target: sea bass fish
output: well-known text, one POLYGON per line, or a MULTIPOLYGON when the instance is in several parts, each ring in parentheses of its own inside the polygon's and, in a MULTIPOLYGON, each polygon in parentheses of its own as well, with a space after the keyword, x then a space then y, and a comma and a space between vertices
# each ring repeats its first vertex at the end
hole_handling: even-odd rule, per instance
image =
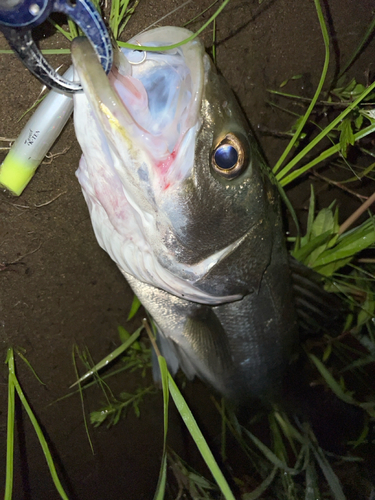
POLYGON ((107 78, 87 39, 76 39, 72 45, 73 63, 85 92, 74 96, 74 116, 76 135, 83 151, 77 175, 90 212, 92 224, 99 244, 113 259, 156 324, 161 349, 173 374, 180 367, 190 379, 196 375, 229 400, 240 403, 253 398, 270 399, 279 391, 282 378, 296 344, 298 331, 287 251, 285 247, 278 192, 245 118, 227 84, 215 69, 198 38, 180 47, 164 51, 157 48, 175 44, 191 36, 191 31, 173 27, 162 27, 142 33, 129 42, 154 47, 154 52, 125 50, 117 56, 117 65, 107 78))

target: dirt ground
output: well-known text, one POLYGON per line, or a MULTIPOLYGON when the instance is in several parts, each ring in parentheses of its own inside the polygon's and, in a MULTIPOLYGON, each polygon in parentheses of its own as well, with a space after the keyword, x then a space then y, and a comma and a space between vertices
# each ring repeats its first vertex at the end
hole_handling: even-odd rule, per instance
MULTIPOLYGON (((49 163, 42 164, 22 196, 15 198, 0 192, 0 297, 1 359, 5 360, 7 349, 12 346, 25 350, 25 355, 46 385, 42 387, 20 359, 16 360, 19 379, 52 447, 60 475, 71 499, 152 499, 158 475, 162 444, 162 410, 161 393, 148 397, 141 407, 141 416, 137 419, 132 412, 114 428, 90 429, 95 455, 91 452, 84 428, 81 404, 78 396, 49 405, 64 395, 75 378, 72 356, 73 345, 87 346, 94 360, 98 361, 119 345, 117 326, 122 324, 131 332, 139 325, 141 315, 126 324, 126 320, 133 294, 115 265, 96 243, 80 188, 74 174, 81 156, 71 118, 51 152, 60 153, 49 163)), ((285 145, 285 141, 269 137, 265 131, 287 131, 292 119, 276 112, 267 104, 268 96, 266 89, 278 87, 283 80, 302 73, 303 77, 286 88, 311 96, 317 85, 325 53, 313 1, 273 0, 264 2, 232 0, 217 21, 217 65, 237 95, 272 165, 285 145)), ((42 452, 26 415, 18 405, 14 499, 47 500, 59 498, 52 484, 42 452)), ((0 137, 16 138, 27 120, 17 120, 37 99, 41 86, 13 55, 0 55, 0 84, 3 97, 0 106, 0 137)), ((326 0, 325 13, 330 22, 333 47, 330 71, 331 76, 339 63, 346 60, 360 41, 373 15, 374 5, 370 0, 326 0)), ((136 34, 182 3, 176 0, 142 0, 123 35, 124 40, 136 34)), ((6 432, 7 370, 5 364, 1 370, 0 414, 0 491, 4 484, 6 432)), ((170 444, 189 460, 197 457, 176 414, 172 410, 170 444)), ((183 25, 211 2, 205 0, 191 3, 159 24, 183 25)), ((374 71, 373 57, 375 46, 374 39, 349 73, 365 84, 368 70, 374 71)), ((68 47, 67 41, 47 25, 37 32, 43 48, 68 47)), ((186 396, 198 414, 208 395, 187 385, 186 396)), ((343 194, 340 206, 341 220, 345 219, 359 204, 350 197, 343 194)), ((136 374, 114 382, 116 388, 131 391, 138 384, 136 374)), ((98 409, 103 402, 99 389, 87 396, 87 410, 98 409)), ((217 424, 217 416, 209 409, 198 417, 204 428, 217 424)), ((69 56, 49 56, 54 65, 69 64, 69 56)), ((292 195, 300 207, 306 206, 307 192, 292 195)), ((208 29, 203 37, 207 47, 212 46, 212 30, 208 29)), ((321 196, 321 203, 332 201, 334 195, 328 191, 321 196)), ((8 48, 5 40, 0 37, 0 48, 8 48)), ((0 162, 7 152, 0 151, 0 162)))

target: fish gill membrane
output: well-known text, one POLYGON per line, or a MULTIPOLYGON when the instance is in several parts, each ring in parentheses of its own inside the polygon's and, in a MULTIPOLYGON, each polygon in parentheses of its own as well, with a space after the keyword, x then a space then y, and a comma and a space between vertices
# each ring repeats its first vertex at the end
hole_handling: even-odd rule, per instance
MULTIPOLYGON (((201 42, 197 39, 170 51, 144 52, 124 49, 116 55, 116 66, 107 78, 88 40, 79 37, 72 42, 73 63, 85 92, 74 95, 74 118, 76 134, 83 152, 77 172, 98 242, 116 263, 157 326, 160 348, 173 375, 180 366, 190 380, 196 375, 230 401, 238 405, 254 399, 273 402, 281 392, 282 379, 298 343, 297 315, 293 295, 288 253, 285 245, 277 187, 271 178, 248 124, 225 81, 216 71, 201 42)), ((129 42, 156 47, 178 43, 192 34, 189 30, 173 27, 163 27, 141 33, 129 42)))

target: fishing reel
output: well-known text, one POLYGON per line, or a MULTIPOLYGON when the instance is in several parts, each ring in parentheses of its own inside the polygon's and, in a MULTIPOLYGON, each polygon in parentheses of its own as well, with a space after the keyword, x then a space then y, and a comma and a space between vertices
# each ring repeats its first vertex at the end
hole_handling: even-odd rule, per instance
POLYGON ((32 29, 43 23, 52 12, 63 13, 76 23, 85 34, 93 46, 106 73, 110 71, 113 60, 113 49, 110 36, 100 15, 93 4, 88 0, 0 0, 0 31, 2 31, 10 46, 16 53, 27 68, 46 86, 64 94, 71 94, 82 91, 81 85, 70 81, 59 75, 46 60, 36 45, 32 37, 32 29))

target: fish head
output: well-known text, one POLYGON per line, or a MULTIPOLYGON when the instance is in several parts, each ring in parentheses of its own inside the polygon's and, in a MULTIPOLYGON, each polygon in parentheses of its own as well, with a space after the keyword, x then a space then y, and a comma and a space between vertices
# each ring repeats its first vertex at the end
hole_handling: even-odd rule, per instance
POLYGON ((108 78, 86 39, 76 39, 72 45, 73 63, 85 92, 74 96, 74 115, 76 134, 83 152, 77 175, 87 203, 98 242, 110 255, 124 273, 183 298, 205 304, 219 304, 239 299, 256 289, 270 261, 276 226, 280 219, 277 195, 249 127, 230 89, 215 69, 201 42, 195 39, 177 48, 172 46, 191 36, 191 31, 173 27, 162 27, 139 34, 129 42, 154 48, 152 52, 126 49, 117 54, 117 63, 108 78), (157 49, 169 45, 170 50, 157 49))

